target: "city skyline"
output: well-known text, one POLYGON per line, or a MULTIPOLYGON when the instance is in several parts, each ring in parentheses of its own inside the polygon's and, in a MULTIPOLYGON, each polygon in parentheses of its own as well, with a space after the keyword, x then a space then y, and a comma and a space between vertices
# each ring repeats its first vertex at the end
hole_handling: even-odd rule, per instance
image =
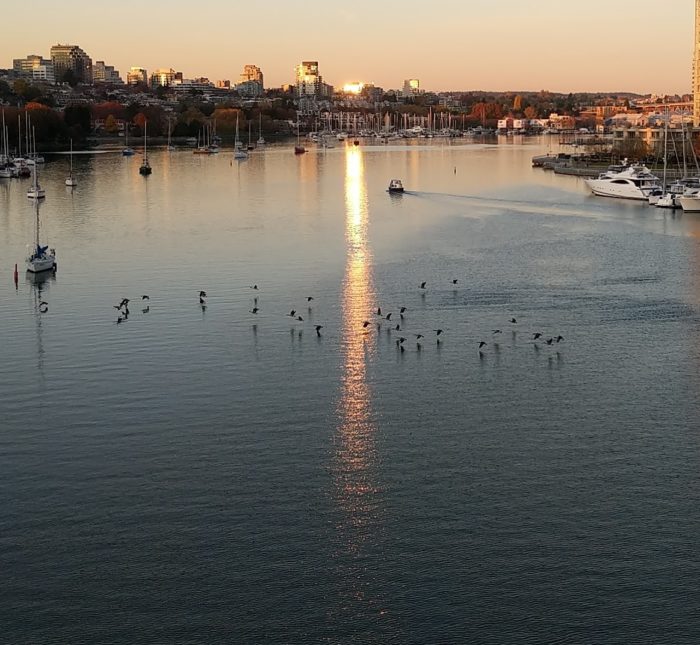
MULTIPOLYGON (((317 60, 325 81, 339 87, 351 81, 371 82, 382 87, 400 89, 405 78, 420 78, 423 90, 525 90, 626 92, 676 94, 691 93, 694 2, 686 0, 687 20, 678 20, 678 12, 659 12, 657 2, 637 0, 633 8, 612 6, 601 0, 590 0, 585 9, 564 8, 554 0, 543 0, 535 7, 512 0, 504 0, 495 7, 482 0, 476 0, 468 7, 451 2, 430 15, 419 1, 387 2, 378 7, 366 0, 359 0, 350 7, 330 7, 317 0, 307 2, 302 10, 283 2, 263 16, 253 7, 232 7, 217 0, 205 0, 197 5, 197 15, 210 17, 198 29, 191 10, 182 3, 154 1, 147 7, 130 0, 120 4, 121 11, 106 13, 103 7, 77 0, 64 0, 59 9, 44 0, 38 2, 32 30, 9 30, 0 46, 0 67, 11 67, 13 59, 31 54, 49 55, 50 46, 60 43, 78 44, 94 59, 117 67, 123 79, 131 66, 141 66, 149 70, 172 67, 187 77, 207 76, 210 80, 229 79, 235 83, 244 64, 256 64, 263 70, 267 88, 294 82, 294 68, 301 60, 317 60), (650 52, 646 35, 640 36, 639 23, 646 15, 653 26, 655 49, 650 52), (145 25, 145 38, 138 39, 140 25, 145 25)), ((19 6, 8 6, 3 14, 7 24, 20 24, 27 19, 19 6)))

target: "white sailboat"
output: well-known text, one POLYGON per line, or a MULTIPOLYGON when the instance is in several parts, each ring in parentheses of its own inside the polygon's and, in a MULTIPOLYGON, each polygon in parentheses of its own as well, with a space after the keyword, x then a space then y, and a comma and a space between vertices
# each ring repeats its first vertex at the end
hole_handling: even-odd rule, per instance
POLYGON ((66 186, 73 187, 77 186, 77 180, 73 174, 73 144, 71 138, 70 143, 70 170, 68 178, 66 178, 65 182, 66 186))
POLYGON ((239 138, 239 116, 237 112, 236 119, 235 139, 234 148, 234 159, 240 159, 238 160, 247 159, 248 155, 247 151, 243 149, 242 144, 239 138))
POLYGON ((252 141, 251 125, 250 120, 248 124, 249 128, 249 132, 247 150, 250 151, 254 150, 255 147, 253 146, 252 141))
POLYGON ((168 118, 168 129, 167 150, 170 152, 175 150, 176 148, 172 145, 171 141, 172 131, 172 123, 170 118, 168 118))
POLYGON ((260 146, 265 145, 265 140, 262 135, 262 115, 260 112, 259 119, 259 137, 257 141, 257 145, 260 146))
POLYGON ((33 167, 33 183, 31 187, 27 190, 27 196, 28 198, 37 200, 44 199, 46 195, 44 189, 40 185, 38 179, 38 171, 35 163, 33 167))
POLYGON ((125 137, 125 146, 122 151, 122 156, 133 156, 135 153, 133 149, 128 145, 129 123, 127 122, 124 127, 125 137))
POLYGON ((294 148, 294 154, 298 155, 306 153, 305 147, 301 145, 300 138, 300 129, 299 114, 297 111, 297 143, 294 148))
POLYGON ((39 273, 56 269, 56 256, 55 249, 49 249, 48 246, 42 246, 40 240, 40 226, 39 199, 34 200, 35 218, 35 238, 31 254, 27 257, 26 264, 27 271, 33 274, 39 273))
POLYGON ((139 169, 140 174, 144 176, 150 175, 152 173, 152 169, 148 160, 147 151, 147 119, 144 123, 144 154, 143 158, 142 163, 139 169))
POLYGON ((0 178, 11 178, 19 176, 18 170, 10 160, 8 142, 8 130, 5 121, 5 114, 3 108, 2 113, 2 148, 0 151, 0 178))

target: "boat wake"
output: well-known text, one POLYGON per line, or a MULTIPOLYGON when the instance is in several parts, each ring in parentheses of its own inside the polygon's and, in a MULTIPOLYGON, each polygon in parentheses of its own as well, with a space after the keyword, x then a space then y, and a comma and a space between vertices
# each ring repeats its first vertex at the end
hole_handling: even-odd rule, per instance
POLYGON ((519 200, 491 197, 483 197, 475 195, 426 192, 411 192, 412 196, 430 198, 443 198, 468 201, 480 207, 491 209, 506 209, 511 211, 536 214, 553 215, 565 215, 590 218, 602 218, 606 217, 606 211, 598 208, 582 207, 578 208, 569 204, 549 203, 538 201, 519 200))

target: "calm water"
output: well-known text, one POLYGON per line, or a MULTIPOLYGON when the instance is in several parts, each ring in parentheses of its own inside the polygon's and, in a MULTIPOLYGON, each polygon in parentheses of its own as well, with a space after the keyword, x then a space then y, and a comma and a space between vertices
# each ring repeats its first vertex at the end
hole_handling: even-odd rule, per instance
POLYGON ((700 643, 699 560, 700 472, 700 218, 588 196, 582 181, 530 168, 529 158, 547 144, 491 146, 437 143, 425 146, 345 147, 295 157, 289 147, 274 147, 232 164, 230 151, 206 159, 183 151, 152 153, 153 176, 139 177, 139 159, 107 154, 74 157, 79 186, 72 194, 63 184, 69 160, 61 156, 42 170, 48 197, 41 211, 60 265, 57 276, 37 285, 11 274, 34 230, 24 182, 0 182, 0 384, 0 563, 0 641, 10 643, 700 643), (401 177, 410 193, 392 198, 384 191, 390 177, 401 177), (112 304, 131 298, 129 320, 118 325, 112 304), (566 339, 552 347, 530 340, 534 331, 566 339), (394 314, 377 329, 376 306, 394 314), (205 310, 197 302, 200 288, 209 293, 205 310), (285 315, 295 308, 303 323, 285 315))

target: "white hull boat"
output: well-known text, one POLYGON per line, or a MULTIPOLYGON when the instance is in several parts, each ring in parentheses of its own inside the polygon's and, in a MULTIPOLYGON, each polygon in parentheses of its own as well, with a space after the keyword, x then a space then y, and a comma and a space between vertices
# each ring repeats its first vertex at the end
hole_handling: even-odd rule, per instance
POLYGON ((44 247, 38 247, 35 251, 27 260, 27 271, 31 273, 39 273, 47 271, 53 271, 56 266, 55 252, 54 248, 49 250, 44 247))
POLYGON ((38 171, 35 165, 33 168, 33 183, 31 187, 27 190, 27 197, 30 199, 40 200, 45 198, 45 190, 40 187, 38 180, 38 171))
POLYGON ((72 138, 70 144, 70 170, 68 178, 67 177, 65 181, 65 185, 69 187, 73 187, 77 186, 77 180, 73 174, 73 149, 72 138))
POLYGON ((632 165, 619 172, 611 171, 603 173, 596 179, 589 179, 584 182, 595 195, 623 199, 648 201, 651 194, 661 188, 658 178, 649 171, 645 166, 632 165))
POLYGON ((680 197, 679 200, 681 206, 684 212, 700 212, 700 194, 696 194, 692 195, 685 195, 680 197))
MULTIPOLYGON (((35 238, 31 253, 26 260, 26 266, 27 272, 34 274, 55 270, 56 266, 56 254, 55 249, 49 249, 48 246, 43 246, 40 242, 40 229, 39 200, 34 200, 35 222, 35 238)), ((35 184, 36 182, 36 173, 35 175, 35 184)))

